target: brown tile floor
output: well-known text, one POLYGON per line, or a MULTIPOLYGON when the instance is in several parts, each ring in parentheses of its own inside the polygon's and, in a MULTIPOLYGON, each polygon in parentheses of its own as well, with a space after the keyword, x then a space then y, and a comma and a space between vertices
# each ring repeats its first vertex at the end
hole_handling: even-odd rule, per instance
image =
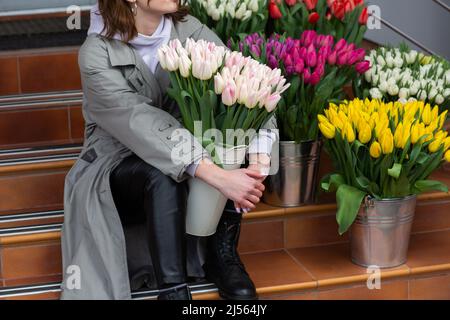
POLYGON ((247 269, 255 284, 259 288, 264 287, 294 284, 301 282, 314 282, 310 275, 283 250, 252 254, 246 254, 241 257, 247 269))
MULTIPOLYGON (((407 264, 396 268, 381 270, 382 276, 393 279, 386 282, 392 290, 387 290, 383 293, 366 291, 361 285, 367 278, 366 268, 355 265, 350 261, 348 244, 341 244, 284 250, 261 253, 243 254, 242 259, 255 283, 258 288, 266 287, 298 284, 302 282, 314 283, 316 279, 320 290, 330 291, 320 293, 318 297, 331 298, 341 295, 351 297, 361 295, 362 297, 397 298, 401 299, 405 298, 405 285, 395 281, 409 275, 414 268, 428 266, 450 264, 450 231, 443 231, 416 235, 412 235, 407 264), (356 286, 348 290, 344 287, 334 288, 333 285, 356 286), (334 292, 335 289, 343 292, 334 292)), ((428 284, 422 280, 417 280, 414 287, 424 286, 428 284)), ((439 283, 430 281, 430 285, 438 286, 439 283)), ((450 270, 442 271, 440 273, 450 273, 450 270)), ((445 283, 440 286, 445 288, 445 283)))
POLYGON ((411 268, 422 267, 431 265, 444 264, 450 263, 450 230, 448 231, 436 232, 419 234, 413 235, 411 238, 407 264, 411 268))

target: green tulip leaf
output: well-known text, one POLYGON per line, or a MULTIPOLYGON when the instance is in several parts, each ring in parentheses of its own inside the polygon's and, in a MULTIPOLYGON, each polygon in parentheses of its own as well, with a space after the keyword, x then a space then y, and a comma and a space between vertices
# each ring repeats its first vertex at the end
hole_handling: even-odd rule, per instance
POLYGON ((402 165, 398 163, 394 163, 393 167, 389 169, 388 168, 388 172, 389 176, 394 177, 392 178, 398 179, 401 173, 402 167, 402 165))
POLYGON ((339 174, 333 174, 326 176, 323 180, 321 184, 322 189, 326 191, 327 192, 336 192, 336 191, 341 185, 345 184, 345 180, 343 176, 339 174))
POLYGON ((351 225, 354 221, 358 213, 360 207, 363 200, 367 193, 351 186, 342 183, 339 187, 336 193, 337 204, 338 208, 336 219, 339 225, 339 234, 341 235, 346 232, 351 225))
POLYGON ((430 191, 435 191, 448 192, 448 186, 445 184, 439 181, 429 180, 420 180, 415 182, 414 187, 414 193, 417 194, 430 191))

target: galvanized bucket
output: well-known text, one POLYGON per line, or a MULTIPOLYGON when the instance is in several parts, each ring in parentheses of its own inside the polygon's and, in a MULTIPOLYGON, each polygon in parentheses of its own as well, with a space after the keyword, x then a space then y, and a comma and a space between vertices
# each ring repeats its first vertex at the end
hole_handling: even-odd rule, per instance
POLYGON ((367 197, 361 207, 355 221, 350 230, 351 259, 355 263, 362 266, 377 266, 381 268, 387 268, 399 266, 406 263, 411 229, 415 212, 416 202, 416 195, 403 198, 379 200, 367 197))
POLYGON ((274 206, 287 207, 298 206, 315 203, 320 157, 322 145, 322 140, 313 140, 302 142, 298 144, 293 141, 281 141, 279 144, 279 169, 277 173, 273 175, 269 175, 265 180, 265 191, 262 198, 263 202, 274 206))

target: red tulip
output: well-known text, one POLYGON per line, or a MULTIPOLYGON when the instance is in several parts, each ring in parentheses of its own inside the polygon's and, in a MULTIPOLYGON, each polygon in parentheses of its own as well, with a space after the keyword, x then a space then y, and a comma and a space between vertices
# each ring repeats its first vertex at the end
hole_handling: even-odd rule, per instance
POLYGON ((278 19, 282 18, 282 15, 280 10, 276 4, 277 3, 275 3, 271 1, 269 4, 269 13, 271 18, 274 19, 278 19))
POLYGON ((318 1, 319 0, 304 0, 304 2, 308 10, 312 10, 316 8, 318 1))
POLYGON ((285 0, 285 3, 289 6, 294 6, 297 2, 297 0, 285 0))
POLYGON ((344 18, 345 14, 345 8, 343 3, 336 1, 332 3, 331 10, 331 11, 335 17, 342 20, 344 18))
POLYGON ((365 8, 364 8, 359 18, 359 24, 364 25, 366 25, 368 20, 368 11, 367 7, 365 8))
POLYGON ((309 15, 309 20, 308 18, 309 23, 314 24, 316 24, 320 17, 318 13, 316 12, 314 12, 309 15))

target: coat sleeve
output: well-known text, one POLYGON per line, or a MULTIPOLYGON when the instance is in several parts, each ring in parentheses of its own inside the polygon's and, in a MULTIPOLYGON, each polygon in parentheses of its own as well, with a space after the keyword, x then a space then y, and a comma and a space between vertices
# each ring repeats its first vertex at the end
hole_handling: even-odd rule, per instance
POLYGON ((89 37, 80 49, 79 56, 79 64, 84 94, 86 99, 85 110, 93 121, 146 162, 155 167, 178 182, 190 177, 185 171, 189 164, 208 156, 207 152, 195 138, 186 130, 176 130, 182 128, 182 124, 167 112, 151 105, 152 100, 146 96, 136 93, 130 86, 120 70, 111 66, 108 56, 105 40, 99 37, 89 37))

